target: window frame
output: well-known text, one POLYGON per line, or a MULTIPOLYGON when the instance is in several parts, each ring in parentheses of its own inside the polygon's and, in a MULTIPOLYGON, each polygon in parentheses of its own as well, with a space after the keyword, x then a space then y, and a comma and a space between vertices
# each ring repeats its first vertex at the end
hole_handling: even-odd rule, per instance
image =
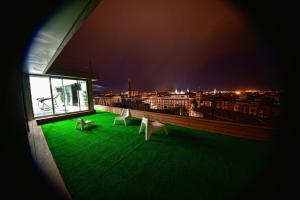
MULTIPOLYGON (((47 77, 49 82, 50 96, 51 94, 52 113, 54 114, 49 114, 41 116, 35 116, 34 110, 32 110, 33 117, 36 119, 47 117, 55 116, 59 116, 68 114, 72 114, 77 113, 89 111, 90 107, 90 98, 89 94, 90 92, 88 89, 88 79, 84 78, 73 77, 67 76, 54 75, 44 74, 29 74, 29 78, 30 80, 30 77, 47 77), (76 81, 76 84, 79 85, 79 81, 84 81, 86 86, 87 96, 87 103, 88 101, 87 109, 82 110, 81 107, 80 103, 79 90, 76 91, 78 99, 78 111, 67 112, 66 107, 66 98, 64 98, 65 112, 63 113, 55 113, 55 110, 53 100, 52 82, 52 78, 59 79, 61 79, 63 88, 64 86, 64 79, 72 80, 76 81)), ((32 97, 31 85, 29 81, 30 95, 32 97)), ((33 106, 32 98, 31 99, 30 97, 31 103, 31 106, 33 106)), ((66 95, 65 93, 64 91, 64 95, 66 95)))

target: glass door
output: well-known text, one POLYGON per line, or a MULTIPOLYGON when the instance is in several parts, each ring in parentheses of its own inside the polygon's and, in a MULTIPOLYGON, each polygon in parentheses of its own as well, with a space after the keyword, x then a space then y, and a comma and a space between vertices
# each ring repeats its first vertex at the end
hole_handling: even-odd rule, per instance
POLYGON ((78 90, 79 86, 77 82, 77 80, 67 79, 63 79, 63 85, 64 89, 65 99, 66 112, 74 112, 79 111, 79 103, 78 90))
POLYGON ((53 108, 52 110, 53 105, 52 100, 50 86, 49 77, 37 76, 30 76, 30 82, 31 94, 34 117, 39 117, 44 116, 53 115, 53 108))
POLYGON ((65 103, 65 96, 63 86, 63 82, 61 78, 51 78, 51 84, 53 100, 54 112, 56 114, 61 114, 66 112, 65 103))
POLYGON ((79 95, 80 109, 81 111, 88 110, 88 98, 87 85, 85 80, 78 80, 79 86, 79 95))

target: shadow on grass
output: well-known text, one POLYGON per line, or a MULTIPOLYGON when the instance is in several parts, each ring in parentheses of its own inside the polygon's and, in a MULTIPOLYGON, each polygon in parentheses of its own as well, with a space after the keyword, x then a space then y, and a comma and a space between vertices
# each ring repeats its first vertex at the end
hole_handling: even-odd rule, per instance
POLYGON ((96 110, 97 111, 93 114, 106 114, 111 112, 106 111, 102 111, 96 110))
MULTIPOLYGON (((241 145, 246 143, 236 142, 229 142, 231 143, 226 142, 228 138, 224 137, 222 140, 222 136, 218 136, 210 137, 197 133, 191 133, 191 132, 174 129, 171 126, 169 129, 168 127, 169 135, 172 135, 174 138, 176 144, 179 144, 183 146, 195 148, 206 148, 218 150, 221 150, 225 152, 230 152, 236 150, 234 149, 242 148, 240 149, 246 148, 241 145)), ((233 140, 236 138, 230 138, 233 140)))
POLYGON ((133 126, 140 126, 141 122, 141 120, 139 119, 132 118, 128 120, 128 124, 126 125, 133 126))
MULTIPOLYGON (((131 119, 133 118, 126 120, 127 126, 140 126, 141 122, 141 120, 139 119, 131 119)), ((116 120, 115 126, 120 126, 118 125, 123 126, 121 125, 125 126, 124 122, 120 120, 118 120, 117 122, 116 120)))
MULTIPOLYGON (((218 149, 220 148, 225 150, 226 149, 226 145, 219 141, 214 141, 216 140, 212 139, 200 134, 195 134, 180 130, 172 128, 173 127, 167 127, 168 132, 168 136, 162 131, 152 133, 151 136, 150 140, 148 142, 158 143, 162 143, 170 145, 174 145, 178 146, 178 145, 188 149, 192 148, 193 149, 201 149, 203 148, 218 149)), ((142 134, 144 135, 144 131, 142 134)))
POLYGON ((97 125, 89 125, 91 126, 86 126, 83 131, 90 131, 101 126, 97 125))

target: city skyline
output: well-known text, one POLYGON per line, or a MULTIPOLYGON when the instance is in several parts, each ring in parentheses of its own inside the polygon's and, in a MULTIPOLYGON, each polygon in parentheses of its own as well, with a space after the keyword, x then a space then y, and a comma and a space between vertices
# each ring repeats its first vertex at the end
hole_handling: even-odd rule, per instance
POLYGON ((270 52, 263 37, 257 31, 255 26, 233 3, 214 1, 194 1, 176 2, 166 1, 162 2, 134 1, 127 2, 117 0, 113 1, 104 1, 99 5, 74 36, 55 62, 53 67, 76 69, 91 71, 99 74, 100 78, 98 84, 103 86, 109 90, 126 90, 128 77, 133 78, 133 87, 138 90, 168 90, 200 87, 206 90, 217 88, 224 89, 239 89, 246 88, 269 89, 279 89, 280 85, 275 56, 270 52))
MULTIPOLYGON (((252 92, 271 91, 283 91, 279 88, 266 88, 268 87, 262 88, 264 87, 256 88, 239 88, 235 87, 231 88, 205 88, 207 89, 200 87, 193 88, 187 87, 189 88, 183 88, 181 87, 168 89, 160 90, 154 89, 156 88, 145 90, 139 90, 134 87, 133 86, 132 90, 142 92, 173 92, 178 91, 178 93, 183 92, 194 92, 198 91, 209 92, 217 91, 215 92, 252 92)), ((99 84, 99 81, 95 81, 94 83, 93 81, 93 91, 98 92, 106 93, 109 92, 119 93, 123 93, 128 91, 128 88, 118 89, 112 89, 107 87, 107 88, 99 84)))

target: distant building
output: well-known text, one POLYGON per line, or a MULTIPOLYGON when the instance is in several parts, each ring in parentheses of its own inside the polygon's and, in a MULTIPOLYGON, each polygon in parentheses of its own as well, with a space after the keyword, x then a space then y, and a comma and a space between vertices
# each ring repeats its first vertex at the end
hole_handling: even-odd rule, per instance
POLYGON ((248 98, 247 93, 239 93, 238 96, 239 100, 247 100, 248 98))
POLYGON ((129 77, 128 82, 128 90, 127 95, 128 93, 128 98, 132 97, 131 96, 131 80, 129 77))
POLYGON ((154 96, 149 96, 145 97, 147 96, 142 97, 142 101, 145 103, 150 105, 150 109, 154 109, 154 110, 158 109, 157 104, 158 104, 157 102, 158 96, 156 95, 152 95, 154 96))
MULTIPOLYGON (((155 110, 166 113, 211 119, 217 119, 241 122, 243 123, 248 120, 252 120, 252 123, 262 123, 267 124, 280 115, 280 94, 267 92, 264 93, 254 92, 221 91, 216 93, 212 92, 210 93, 199 91, 195 92, 145 92, 141 93, 132 90, 129 98, 128 91, 122 95, 106 96, 99 99, 95 98, 97 104, 133 108, 143 110, 155 110), (255 117, 258 121, 254 122, 255 117)), ((111 95, 109 92, 107 95, 111 95)))
POLYGON ((225 110, 234 111, 235 102, 233 101, 216 101, 216 108, 219 109, 225 110))
POLYGON ((96 102, 93 102, 97 105, 113 106, 115 106, 117 104, 122 102, 122 97, 120 96, 114 96, 110 97, 95 97, 94 100, 96 102))
POLYGON ((187 112, 190 117, 191 115, 192 107, 192 103, 194 99, 195 98, 190 98, 190 96, 185 94, 174 94, 173 92, 173 94, 165 96, 160 97, 158 96, 151 97, 147 99, 144 100, 144 102, 150 104, 150 108, 152 109, 163 110, 172 110, 178 108, 184 108, 187 112))
POLYGON ((200 108, 201 104, 201 102, 203 95, 203 91, 198 91, 197 90, 195 99, 197 104, 197 108, 200 108))
POLYGON ((234 111, 237 112, 243 113, 245 114, 252 115, 256 116, 257 114, 258 108, 260 107, 260 103, 258 102, 236 102, 234 105, 234 111))
POLYGON ((203 113, 192 110, 191 113, 192 114, 189 116, 194 117, 204 118, 204 114, 203 113))
POLYGON ((139 92, 136 90, 130 90, 132 91, 127 91, 128 98, 129 97, 134 97, 139 96, 139 92))

